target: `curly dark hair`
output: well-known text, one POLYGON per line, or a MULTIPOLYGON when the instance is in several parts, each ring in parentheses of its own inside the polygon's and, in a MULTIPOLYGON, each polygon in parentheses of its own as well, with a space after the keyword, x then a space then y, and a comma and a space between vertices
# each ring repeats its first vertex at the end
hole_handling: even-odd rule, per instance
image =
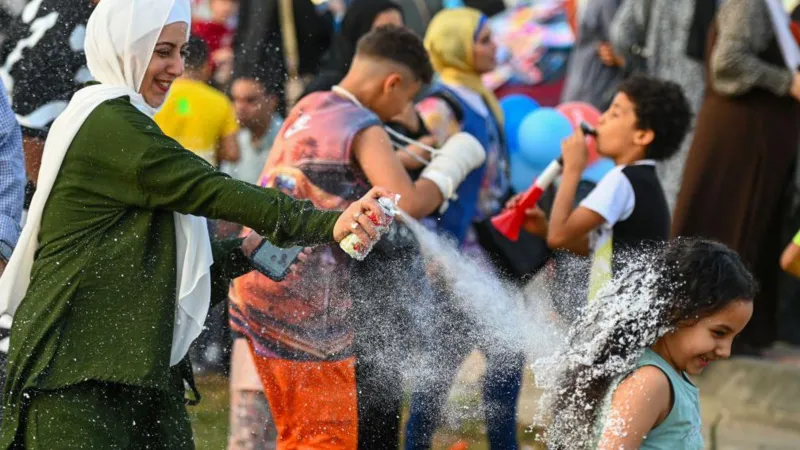
POLYGON ((423 84, 429 84, 433 77, 433 69, 427 52, 420 37, 406 28, 393 26, 383 26, 371 31, 359 39, 355 55, 359 55, 388 60, 400 64, 410 69, 418 81, 423 84))
POLYGON ((653 159, 658 161, 668 159, 678 151, 688 132, 692 115, 689 103, 681 87, 675 83, 646 76, 636 75, 630 77, 621 83, 618 90, 626 95, 635 106, 635 113, 637 117, 637 128, 641 130, 653 130, 654 138, 646 150, 646 158, 653 159))
POLYGON ((699 239, 679 238, 635 258, 594 301, 590 303, 571 327, 565 347, 554 355, 537 361, 534 366, 538 384, 546 390, 541 409, 550 415, 551 423, 545 436, 549 448, 574 450, 592 447, 603 424, 598 424, 604 404, 615 382, 632 371, 644 351, 670 330, 689 325, 718 312, 735 301, 752 301, 757 291, 757 283, 736 253, 720 243, 699 239))

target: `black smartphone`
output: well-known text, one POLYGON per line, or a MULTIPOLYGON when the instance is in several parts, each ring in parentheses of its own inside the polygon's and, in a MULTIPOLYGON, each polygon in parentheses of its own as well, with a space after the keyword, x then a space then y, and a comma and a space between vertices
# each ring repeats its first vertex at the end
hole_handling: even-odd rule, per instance
POLYGON ((275 246, 265 239, 264 239, 251 256, 251 260, 256 269, 261 273, 273 280, 278 282, 283 281, 288 274, 291 266, 297 261, 299 254, 303 251, 303 247, 294 247, 286 249, 275 246))

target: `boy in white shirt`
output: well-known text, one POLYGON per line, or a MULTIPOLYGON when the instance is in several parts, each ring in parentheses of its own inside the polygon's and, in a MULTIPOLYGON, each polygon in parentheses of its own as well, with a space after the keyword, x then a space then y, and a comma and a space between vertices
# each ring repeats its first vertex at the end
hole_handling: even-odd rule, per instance
POLYGON ((573 207, 577 188, 589 158, 584 133, 579 129, 562 143, 563 174, 548 221, 540 208, 528 209, 525 229, 546 239, 552 249, 566 249, 592 258, 589 298, 593 299, 598 290, 619 269, 624 253, 640 248, 648 242, 669 240, 671 218, 665 195, 655 170, 656 161, 666 160, 677 152, 688 131, 691 115, 687 99, 678 84, 642 76, 633 76, 621 84, 612 104, 599 120, 597 128, 597 141, 598 153, 615 161, 616 167, 607 174, 577 208, 573 207))

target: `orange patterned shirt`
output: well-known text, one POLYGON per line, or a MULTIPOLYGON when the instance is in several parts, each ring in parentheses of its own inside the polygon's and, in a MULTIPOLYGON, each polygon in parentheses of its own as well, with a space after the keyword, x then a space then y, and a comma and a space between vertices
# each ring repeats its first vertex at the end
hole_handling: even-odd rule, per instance
MULTIPOLYGON (((353 329, 348 318, 351 302, 347 288, 350 258, 335 244, 316 248, 308 261, 300 266, 300 272, 276 283, 258 272, 252 272, 235 280, 230 293, 230 317, 232 330, 249 338, 257 354, 267 357, 301 360, 334 360, 351 356, 353 329)), ((351 146, 354 138, 365 128, 382 124, 376 115, 331 92, 318 92, 305 97, 293 109, 276 139, 260 180, 261 186, 278 188, 294 198, 310 200, 319 209, 340 210, 367 193, 370 187, 363 173, 353 160, 351 146)))

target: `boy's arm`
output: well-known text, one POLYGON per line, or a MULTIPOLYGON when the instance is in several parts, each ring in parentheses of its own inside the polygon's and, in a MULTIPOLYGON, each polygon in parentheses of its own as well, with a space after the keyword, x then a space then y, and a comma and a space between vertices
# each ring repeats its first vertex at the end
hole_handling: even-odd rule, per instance
POLYGON ((574 251, 579 254, 588 255, 589 249, 588 235, 593 230, 600 226, 606 221, 604 217, 596 212, 583 206, 573 209, 576 194, 582 173, 587 163, 588 153, 584 136, 581 130, 577 129, 575 133, 562 143, 562 156, 564 163, 564 168, 561 182, 555 197, 548 225, 547 242, 549 247, 553 249, 561 248, 574 251))
POLYGON ((379 126, 373 126, 359 133, 353 141, 353 154, 368 180, 374 186, 384 186, 401 196, 399 206, 409 215, 416 218, 424 217, 435 211, 444 200, 442 193, 435 183, 427 179, 421 178, 415 183, 410 179, 408 174, 401 162, 396 156, 386 132, 379 126))
POLYGON ((787 273, 797 278, 800 278, 800 231, 795 236, 792 242, 789 243, 781 255, 780 264, 782 269, 787 273))
MULTIPOLYGON (((409 171, 413 171, 422 169, 427 165, 421 161, 430 161, 431 157, 431 153, 417 145, 408 145, 402 150, 396 151, 396 154, 405 168, 409 171)), ((431 136, 424 136, 417 140, 426 145, 434 147, 438 144, 435 138, 431 136)))
POLYGON ((589 255, 589 233, 603 224, 605 220, 601 215, 583 206, 573 209, 577 189, 580 182, 581 172, 566 171, 563 175, 561 184, 555 197, 548 225, 547 240, 548 246, 553 249, 565 249, 580 255, 589 255))

